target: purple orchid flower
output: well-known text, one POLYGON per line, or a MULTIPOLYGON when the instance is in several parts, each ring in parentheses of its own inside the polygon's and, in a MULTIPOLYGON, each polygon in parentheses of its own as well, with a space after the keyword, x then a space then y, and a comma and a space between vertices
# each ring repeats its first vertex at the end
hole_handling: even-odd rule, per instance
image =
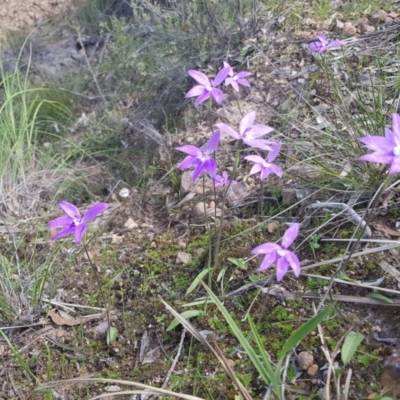
POLYGON ((223 173, 222 171, 222 175, 215 175, 214 181, 215 187, 227 186, 232 185, 236 185, 237 183, 237 181, 233 180, 229 180, 228 174, 225 170, 223 173))
POLYGON ((60 217, 48 222, 47 226, 50 228, 64 228, 62 230, 52 236, 51 239, 54 240, 74 233, 75 237, 76 243, 80 243, 87 228, 86 223, 96 217, 109 207, 109 204, 105 203, 100 203, 96 204, 90 208, 88 210, 82 218, 80 212, 76 206, 66 201, 60 201, 58 204, 63 211, 65 212, 66 216, 60 217))
POLYGON ((278 166, 272 163, 278 155, 281 147, 281 143, 276 143, 272 148, 266 159, 264 159, 257 155, 250 155, 243 158, 249 161, 255 163, 250 171, 249 175, 253 175, 260 172, 260 179, 263 180, 271 173, 273 173, 279 177, 281 177, 283 173, 282 169, 278 166))
POLYGON ((198 96, 195 102, 195 106, 197 107, 212 96, 217 104, 220 105, 223 99, 223 94, 222 90, 216 88, 225 80, 229 73, 229 68, 223 68, 216 75, 214 80, 210 80, 206 75, 201 72, 194 70, 189 70, 188 73, 195 81, 200 84, 192 88, 185 96, 185 98, 195 97, 198 96))
POLYGON ((226 62, 224 62, 224 68, 229 68, 229 71, 228 76, 225 80, 225 85, 227 86, 231 85, 236 92, 239 92, 239 85, 245 86, 246 87, 250 87, 250 85, 246 77, 247 77, 253 74, 252 73, 247 71, 243 71, 236 73, 234 71, 232 67, 226 62))
POLYGON ((330 42, 328 38, 324 35, 322 34, 318 34, 316 39, 313 40, 308 43, 308 48, 311 53, 318 53, 320 54, 332 48, 337 48, 342 46, 345 45, 345 42, 339 40, 335 40, 330 42))
POLYGON ((216 130, 209 140, 207 144, 203 150, 193 145, 186 145, 178 147, 175 149, 189 155, 179 164, 178 168, 182 170, 187 169, 193 166, 195 167, 192 178, 192 181, 194 181, 203 173, 201 172, 207 171, 210 177, 214 180, 215 176, 217 167, 216 161, 211 157, 218 147, 221 133, 220 130, 216 130))
POLYGON ((257 148, 265 150, 271 150, 271 144, 274 144, 274 142, 264 139, 258 139, 261 137, 273 131, 274 129, 268 126, 264 125, 253 125, 255 118, 256 113, 254 111, 245 115, 241 120, 239 126, 239 133, 232 128, 228 125, 224 123, 220 123, 216 124, 217 127, 228 134, 234 138, 238 140, 242 139, 245 144, 251 147, 257 148))
POLYGON ((384 164, 391 164, 389 174, 400 173, 400 115, 397 113, 392 113, 392 129, 385 127, 385 137, 379 136, 370 136, 359 139, 366 147, 373 151, 373 153, 367 154, 359 158, 359 160, 384 164))
POLYGON ((285 275, 288 271, 289 266, 291 267, 296 277, 299 277, 301 270, 299 259, 296 254, 287 248, 294 242, 298 235, 300 227, 300 223, 293 224, 287 229, 282 238, 282 246, 272 242, 268 242, 261 245, 252 250, 251 254, 255 255, 262 254, 266 254, 258 270, 259 271, 264 271, 271 267, 275 263, 277 263, 276 277, 278 282, 282 280, 285 275))

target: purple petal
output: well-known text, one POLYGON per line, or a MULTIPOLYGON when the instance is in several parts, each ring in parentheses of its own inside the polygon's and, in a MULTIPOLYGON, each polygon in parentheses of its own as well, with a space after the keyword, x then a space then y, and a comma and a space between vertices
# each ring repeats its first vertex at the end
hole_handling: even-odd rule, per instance
POLYGON ((395 143, 394 134, 392 131, 392 130, 387 127, 385 127, 385 137, 389 142, 394 143, 395 143))
POLYGON ((392 162, 391 165, 389 172, 391 174, 395 174, 400 172, 400 158, 398 157, 394 157, 392 162))
POLYGON ((82 238, 87 228, 86 224, 81 224, 77 226, 75 230, 75 240, 78 245, 82 240, 82 238))
POLYGON ((100 214, 106 210, 109 206, 109 204, 105 203, 98 203, 89 208, 85 214, 82 219, 82 222, 87 222, 95 218, 100 214))
POLYGON ((209 79, 206 75, 199 71, 193 70, 189 70, 188 73, 193 79, 199 83, 204 86, 211 86, 211 83, 209 79))
POLYGON ((321 42, 322 46, 327 46, 329 42, 328 38, 324 35, 322 34, 318 34, 316 35, 320 42, 321 42))
POLYGON ((393 155, 389 153, 384 153, 374 152, 376 153, 367 154, 360 157, 359 160, 364 161, 377 163, 386 164, 391 164, 393 160, 393 155))
POLYGON ((264 164, 265 162, 263 158, 257 155, 248 155, 250 156, 245 156, 244 159, 249 161, 252 162, 260 164, 264 164))
POLYGON ((176 150, 180 151, 194 157, 198 157, 202 155, 202 150, 197 147, 193 145, 186 145, 178 147, 177 146, 176 150))
POLYGON ((211 92, 207 91, 204 91, 203 94, 202 94, 196 99, 195 103, 195 107, 197 107, 202 103, 207 100, 211 97, 211 92))
POLYGON ((289 264, 288 260, 284 257, 281 257, 277 262, 276 277, 278 282, 281 281, 286 274, 288 270, 289 264))
POLYGON ((223 62, 224 68, 230 68, 232 72, 233 70, 233 68, 225 61, 223 62))
POLYGON ((294 252, 288 251, 287 251, 285 257, 293 271, 296 277, 299 277, 300 275, 301 269, 300 262, 297 256, 294 252))
POLYGON ((224 123, 219 123, 215 125, 215 126, 220 129, 224 132, 228 134, 234 138, 238 140, 241 139, 241 136, 232 128, 228 125, 224 123))
POLYGON ((250 87, 250 83, 246 80, 248 79, 241 78, 237 80, 237 83, 241 85, 246 87, 250 87))
POLYGON ((231 83, 232 88, 237 92, 241 91, 240 90, 239 86, 237 82, 233 80, 231 83))
POLYGON ((218 89, 219 88, 214 88, 211 93, 216 103, 219 105, 222 103, 223 99, 223 94, 222 90, 218 89))
POLYGON ((192 180, 193 182, 197 180, 199 176, 203 173, 205 169, 204 162, 200 162, 196 167, 194 171, 192 176, 192 180))
POLYGON ((76 227, 74 226, 67 229, 61 231, 57 233, 50 238, 53 240, 55 240, 59 238, 64 237, 71 234, 75 232, 76 227))
POLYGON ((241 120, 239 126, 239 132, 242 138, 246 130, 252 127, 255 119, 256 113, 257 112, 252 111, 244 116, 241 120))
POLYGON ((269 167, 262 167, 260 175, 260 179, 261 181, 268 177, 268 176, 270 173, 271 172, 269 167))
POLYGON ((210 154, 214 153, 218 147, 220 139, 221 132, 220 130, 216 130, 212 136, 210 138, 206 146, 205 154, 209 155, 210 154))
POLYGON ((259 173, 261 170, 262 172, 263 166, 260 164, 256 164, 254 165, 253 165, 249 173, 249 176, 259 173))
POLYGON ((294 223, 288 228, 282 238, 282 248, 286 249, 294 242, 298 235, 300 227, 300 223, 294 223))
POLYGON ((271 141, 263 139, 249 139, 245 138, 244 137, 243 142, 250 147, 271 151, 272 149, 270 143, 271 145, 271 141))
POLYGON ((267 160, 269 162, 273 162, 279 154, 282 144, 283 143, 278 143, 274 145, 273 144, 272 149, 268 155, 267 160))
POLYGON ((392 137, 396 147, 400 147, 400 133, 398 125, 397 117, 396 117, 394 113, 392 117, 392 122, 394 122, 394 126, 392 126, 392 137))
POLYGON ((208 92, 203 85, 198 85, 194 87, 186 93, 185 98, 195 97, 200 96, 205 93, 209 93, 208 92))
POLYGON ((237 75, 238 79, 242 79, 252 75, 252 73, 248 71, 240 71, 237 75))
POLYGON ((225 81, 225 85, 228 86, 232 84, 233 80, 233 78, 229 76, 228 76, 225 81))
POLYGON ((70 217, 66 216, 62 216, 62 217, 57 218, 48 222, 47 225, 47 227, 52 228, 67 228, 73 225, 73 219, 70 217))
POLYGON ((219 187, 224 185, 225 183, 225 181, 221 175, 215 175, 214 179, 214 183, 215 187, 219 187))
POLYGON ((215 160, 211 158, 204 161, 203 166, 204 169, 208 172, 209 176, 213 179, 215 176, 215 175, 217 168, 217 164, 215 160))
POLYGON ((275 129, 265 125, 253 125, 250 130, 249 129, 246 133, 246 137, 251 138, 258 138, 273 131, 275 129))
POLYGON ((201 162, 195 157, 191 156, 187 156, 178 166, 178 168, 182 170, 190 168, 199 164, 201 162))
POLYGON ((270 252, 275 252, 282 249, 278 244, 270 242, 267 242, 254 248, 251 252, 252 255, 265 254, 272 253, 270 252))
POLYGON ((367 136, 369 137, 364 137, 359 139, 359 141, 365 145, 365 146, 371 150, 375 151, 384 152, 391 152, 394 146, 394 143, 390 141, 391 140, 386 137, 378 136, 367 136))
POLYGON ((333 41, 326 45, 327 50, 328 49, 341 47, 341 46, 345 45, 345 42, 338 40, 334 40, 336 41, 333 41))
POLYGON ((278 257, 276 252, 271 252, 273 253, 267 253, 264 258, 260 265, 260 267, 256 270, 260 272, 265 270, 267 269, 276 262, 278 257))
POLYGON ((215 77, 213 85, 214 87, 220 85, 227 77, 232 70, 232 67, 228 66, 220 70, 215 77))
POLYGON ((308 47, 311 53, 319 52, 322 47, 322 43, 317 39, 318 40, 314 40, 308 43, 308 47))
POLYGON ((58 204, 63 211, 70 217, 74 219, 78 219, 81 218, 81 215, 79 211, 76 206, 66 201, 60 201, 58 204))
POLYGON ((279 177, 282 177, 283 173, 282 169, 278 166, 274 164, 270 164, 269 168, 271 173, 273 173, 279 177))

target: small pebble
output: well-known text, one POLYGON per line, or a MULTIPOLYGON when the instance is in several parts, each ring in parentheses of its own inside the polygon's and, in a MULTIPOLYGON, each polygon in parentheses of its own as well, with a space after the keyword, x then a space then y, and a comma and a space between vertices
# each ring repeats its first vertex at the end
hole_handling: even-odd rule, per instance
POLYGON ((297 357, 297 362, 299 366, 299 368, 305 371, 306 369, 307 371, 309 367, 313 365, 314 361, 314 356, 309 353, 305 351, 303 351, 299 353, 297 357))

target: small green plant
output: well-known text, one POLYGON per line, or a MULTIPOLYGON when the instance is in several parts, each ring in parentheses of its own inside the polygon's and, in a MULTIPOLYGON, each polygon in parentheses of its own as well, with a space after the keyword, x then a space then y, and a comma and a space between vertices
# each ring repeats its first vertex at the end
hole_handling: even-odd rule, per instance
POLYGON ((279 400, 284 398, 284 392, 281 374, 282 374, 282 367, 289 352, 327 317, 333 310, 333 304, 327 307, 322 311, 313 317, 293 332, 279 352, 277 365, 274 366, 254 323, 250 316, 248 316, 248 321, 255 345, 252 345, 249 339, 242 332, 226 308, 212 291, 212 290, 203 283, 204 286, 212 302, 222 314, 225 320, 228 324, 231 330, 247 354, 256 370, 267 385, 271 385, 274 394, 279 400))

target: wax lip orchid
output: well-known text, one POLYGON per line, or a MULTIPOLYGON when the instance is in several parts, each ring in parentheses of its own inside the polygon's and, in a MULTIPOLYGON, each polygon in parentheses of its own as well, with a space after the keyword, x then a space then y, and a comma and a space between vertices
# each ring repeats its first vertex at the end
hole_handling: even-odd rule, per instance
POLYGON ((273 173, 279 177, 283 175, 282 169, 278 166, 272 163, 278 155, 281 147, 281 143, 276 143, 278 144, 273 145, 271 150, 268 155, 266 159, 264 159, 257 155, 250 155, 243 158, 254 163, 253 167, 250 171, 249 175, 253 175, 260 172, 260 179, 263 180, 271 173, 273 173))
POLYGON ((316 38, 308 43, 308 48, 311 53, 318 53, 320 54, 332 48, 338 48, 346 44, 345 43, 345 42, 339 40, 329 41, 329 40, 326 36, 322 34, 318 34, 316 38))
POLYGON ((52 236, 52 241, 71 234, 75 236, 76 243, 80 243, 88 225, 86 223, 95 218, 110 206, 106 203, 98 203, 89 208, 85 214, 81 216, 80 212, 76 206, 66 201, 60 201, 58 204, 61 209, 65 212, 66 216, 60 217, 48 222, 47 226, 50 228, 61 228, 63 229, 52 236))
POLYGON ((235 131, 232 127, 224 123, 219 123, 215 125, 224 132, 225 132, 234 138, 238 140, 242 140, 248 146, 265 150, 272 150, 271 145, 276 143, 269 140, 263 139, 259 139, 263 136, 273 131, 274 129, 268 126, 264 125, 254 125, 256 113, 254 111, 245 115, 241 120, 239 126, 239 132, 235 131))
POLYGON ((301 269, 299 260, 296 254, 288 249, 298 236, 300 225, 301 224, 295 223, 288 228, 282 238, 282 246, 272 242, 265 243, 253 249, 251 253, 252 255, 266 254, 257 271, 264 271, 271 267, 275 263, 277 264, 276 277, 277 281, 281 281, 288 271, 289 266, 291 267, 296 277, 300 276, 301 269))
POLYGON ((391 164, 389 174, 400 173, 400 115, 397 113, 392 113, 392 129, 385 127, 385 136, 370 136, 359 139, 366 147, 373 151, 373 153, 367 154, 359 158, 359 160, 384 164, 391 164))
POLYGON ((237 183, 237 181, 229 179, 228 174, 226 171, 223 171, 221 175, 215 175, 214 181, 215 187, 227 186, 232 185, 236 185, 237 183))
POLYGON ((221 133, 220 130, 216 130, 207 143, 204 149, 199 148, 193 145, 186 145, 178 147, 175 149, 189 155, 179 164, 178 168, 182 170, 190 168, 195 167, 192 178, 194 182, 205 170, 213 180, 216 174, 217 164, 212 156, 215 151, 218 147, 221 133))
POLYGON ((191 89, 187 94, 186 92, 185 98, 196 97, 195 106, 197 107, 212 96, 217 104, 220 105, 223 100, 223 91, 217 88, 226 78, 230 72, 230 68, 222 68, 217 74, 213 80, 210 80, 206 75, 199 71, 193 70, 189 70, 188 73, 199 85, 197 85, 191 89))
POLYGON ((232 67, 226 62, 224 62, 224 66, 225 68, 229 68, 229 72, 227 77, 225 80, 225 85, 227 86, 231 85, 236 92, 240 91, 239 85, 247 87, 251 87, 247 79, 246 78, 251 75, 252 75, 252 73, 248 71, 241 71, 237 73, 235 73, 232 67))

